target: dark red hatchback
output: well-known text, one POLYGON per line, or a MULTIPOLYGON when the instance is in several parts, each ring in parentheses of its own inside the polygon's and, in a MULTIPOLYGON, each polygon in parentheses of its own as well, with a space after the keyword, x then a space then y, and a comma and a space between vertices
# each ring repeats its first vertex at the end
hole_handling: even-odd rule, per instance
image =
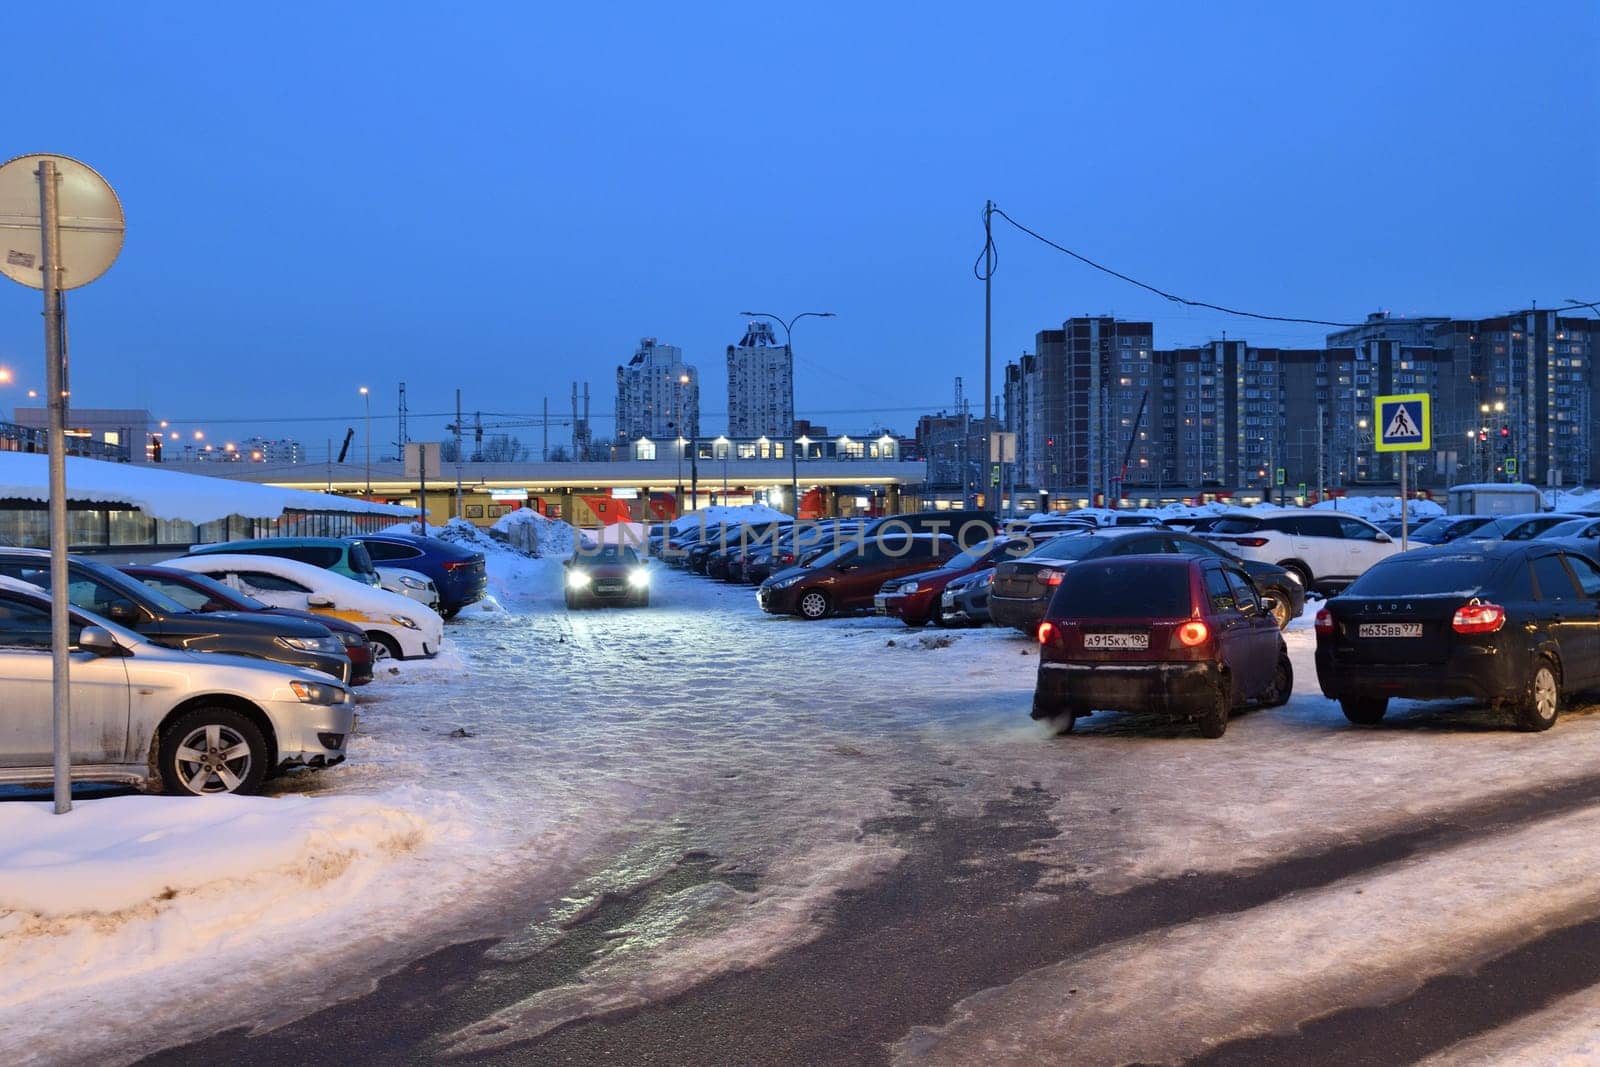
POLYGON ((1233 709, 1250 704, 1273 707, 1287 703, 1294 679, 1287 651, 1270 607, 1241 568, 1225 560, 1171 556, 1130 556, 1080 562, 1067 570, 1038 629, 1040 657, 1032 717, 1049 720, 1059 734, 1071 731, 1077 718, 1099 711, 1158 712, 1179 720, 1197 720, 1202 737, 1222 737, 1233 709))

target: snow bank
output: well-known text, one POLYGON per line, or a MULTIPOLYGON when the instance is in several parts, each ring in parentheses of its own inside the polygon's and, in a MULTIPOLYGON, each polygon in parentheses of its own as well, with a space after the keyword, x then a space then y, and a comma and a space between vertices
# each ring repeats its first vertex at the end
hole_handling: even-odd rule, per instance
POLYGON ((562 520, 551 519, 531 508, 520 508, 502 516, 491 527, 491 532, 534 557, 566 558, 572 554, 576 541, 574 526, 562 520))
MULTIPOLYGON (((235 515, 260 519, 278 519, 287 509, 359 513, 404 517, 418 514, 415 508, 371 503, 353 498, 165 470, 153 465, 122 464, 70 456, 66 461, 67 492, 70 500, 133 505, 156 519, 189 521, 200 525, 235 515)), ((47 457, 41 454, 0 452, 0 497, 48 503, 47 457)))
MULTIPOLYGON (((1312 507, 1317 510, 1333 510, 1375 522, 1399 518, 1401 510, 1399 497, 1342 497, 1320 501, 1312 507)), ((1412 499, 1406 509, 1412 522, 1424 521, 1444 515, 1447 509, 1432 500, 1412 499)))
POLYGON ((684 532, 704 524, 708 526, 729 523, 754 523, 790 520, 794 517, 761 504, 732 506, 716 505, 685 513, 671 523, 671 529, 675 532, 684 532))
POLYGON ((563 561, 571 555, 577 534, 571 524, 547 518, 530 509, 520 509, 501 518, 488 531, 462 519, 453 519, 437 531, 438 537, 484 554, 490 596, 476 605, 470 605, 457 618, 475 619, 505 615, 505 608, 528 609, 542 602, 553 603, 562 599, 563 561), (538 553, 524 548, 522 544, 539 548, 538 553))
POLYGON ((1546 507, 1554 511, 1563 512, 1600 510, 1600 489, 1586 489, 1582 487, 1568 490, 1558 489, 1546 490, 1543 495, 1546 507))

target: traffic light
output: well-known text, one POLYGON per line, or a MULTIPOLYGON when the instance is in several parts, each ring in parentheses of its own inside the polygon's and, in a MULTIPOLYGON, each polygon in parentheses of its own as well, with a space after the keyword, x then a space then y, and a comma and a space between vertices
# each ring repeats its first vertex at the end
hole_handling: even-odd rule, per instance
POLYGON ((1487 441, 1487 432, 1481 428, 1478 434, 1478 439, 1479 443, 1487 441))
POLYGON ((1055 443, 1055 438, 1052 436, 1048 436, 1046 440, 1047 447, 1054 447, 1055 443))
POLYGON ((1508 438, 1510 435, 1509 427, 1502 426, 1500 429, 1500 436, 1503 438, 1508 438))

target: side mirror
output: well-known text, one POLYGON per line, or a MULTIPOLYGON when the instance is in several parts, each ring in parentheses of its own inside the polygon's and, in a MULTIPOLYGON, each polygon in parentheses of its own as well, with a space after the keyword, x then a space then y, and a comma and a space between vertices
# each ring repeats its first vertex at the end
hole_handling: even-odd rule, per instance
POLYGON ((330 609, 334 607, 334 601, 329 597, 322 594, 310 594, 307 599, 308 606, 312 608, 326 608, 330 609))
POLYGON ((123 650, 109 631, 97 626, 85 626, 79 634, 78 647, 82 650, 101 657, 122 655, 123 650))
POLYGON ((112 604, 108 607, 107 615, 112 621, 131 626, 140 620, 140 613, 138 608, 130 602, 119 601, 112 604))
POLYGON ((1376 542, 1385 544, 1393 542, 1393 538, 1389 535, 1381 532, 1376 536, 1376 542))
POLYGON ((200 608, 201 613, 208 613, 218 611, 227 610, 227 606, 220 601, 213 599, 208 599, 200 608))

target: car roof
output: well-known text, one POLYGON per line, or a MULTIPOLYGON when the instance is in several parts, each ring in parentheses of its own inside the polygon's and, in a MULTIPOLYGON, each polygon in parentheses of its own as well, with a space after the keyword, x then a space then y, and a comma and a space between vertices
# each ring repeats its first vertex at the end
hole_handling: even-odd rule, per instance
POLYGON ((1523 541, 1482 540, 1476 541, 1454 542, 1442 545, 1431 545, 1392 555, 1379 562, 1382 564, 1421 560, 1444 557, 1476 555, 1496 559, 1503 559, 1532 552, 1546 554, 1561 550, 1559 542, 1534 539, 1523 541))
POLYGON ((241 539, 193 546, 194 551, 219 552, 224 551, 228 548, 237 548, 249 546, 303 546, 348 548, 349 540, 338 537, 302 536, 241 539))
POLYGON ((1548 518, 1564 520, 1592 517, 1571 513, 1545 511, 1543 512, 1528 512, 1511 514, 1494 517, 1495 521, 1523 521, 1541 518, 1548 518))

